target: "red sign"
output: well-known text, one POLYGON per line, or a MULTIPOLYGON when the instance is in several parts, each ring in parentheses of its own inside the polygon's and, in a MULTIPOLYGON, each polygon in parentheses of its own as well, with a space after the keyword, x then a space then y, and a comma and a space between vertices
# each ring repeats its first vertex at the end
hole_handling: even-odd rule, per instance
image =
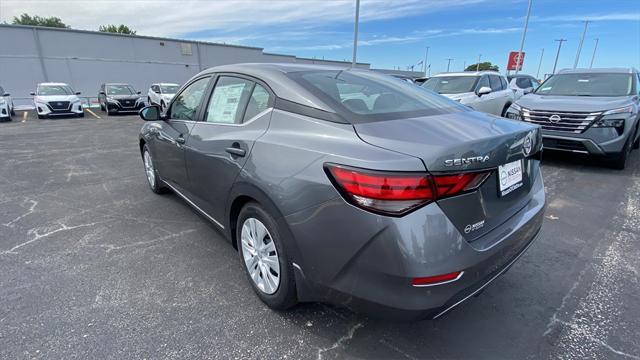
POLYGON ((513 51, 509 53, 508 61, 507 70, 516 70, 517 66, 519 71, 520 69, 521 71, 524 60, 525 54, 523 51, 519 60, 518 52, 513 51))

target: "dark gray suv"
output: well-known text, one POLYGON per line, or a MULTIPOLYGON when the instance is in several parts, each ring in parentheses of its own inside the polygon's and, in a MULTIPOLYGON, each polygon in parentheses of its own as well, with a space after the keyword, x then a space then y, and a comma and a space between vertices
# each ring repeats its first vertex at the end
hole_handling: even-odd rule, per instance
POLYGON ((562 71, 552 76, 537 88, 535 92, 519 99, 507 112, 507 117, 521 120, 542 126, 544 147, 549 149, 604 156, 608 157, 615 168, 624 169, 627 159, 632 148, 638 149, 640 142, 639 120, 640 94, 640 75, 636 69, 576 69, 562 71))
POLYGON ((139 114, 147 122, 141 129, 139 144, 149 185, 155 193, 172 190, 217 226, 238 250, 242 268, 257 295, 272 308, 285 309, 300 301, 325 301, 378 315, 409 319, 437 317, 479 292, 505 271, 523 254, 540 232, 546 200, 540 168, 541 136, 537 126, 480 113, 412 84, 369 71, 316 66, 265 64, 239 64, 213 68, 196 75, 180 89, 163 114, 157 106, 145 107, 139 114))

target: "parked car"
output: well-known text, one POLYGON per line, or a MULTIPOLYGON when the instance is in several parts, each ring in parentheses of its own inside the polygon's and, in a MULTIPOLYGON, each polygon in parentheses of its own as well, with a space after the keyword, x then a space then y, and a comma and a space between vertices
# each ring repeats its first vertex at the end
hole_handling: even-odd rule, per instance
POLYGON ((154 104, 160 106, 163 112, 166 110, 166 106, 171 100, 179 88, 179 85, 174 83, 160 83, 156 84, 152 84, 148 91, 147 103, 151 105, 154 104))
POLYGON ((284 310, 299 301, 326 301, 382 316, 409 319, 438 317, 480 291, 512 265, 535 240, 542 224, 545 197, 539 159, 541 140, 537 126, 480 113, 419 87, 371 71, 309 65, 281 64, 239 64, 216 67, 203 71, 181 87, 163 115, 157 105, 145 107, 139 114, 146 122, 140 131, 139 144, 147 180, 152 192, 173 191, 218 227, 238 250, 241 266, 258 297, 270 307, 284 310))
POLYGON ((514 100, 514 93, 508 86, 506 78, 497 72, 491 71, 481 71, 477 72, 445 73, 436 75, 424 82, 422 86, 457 101, 478 111, 500 116, 504 116, 507 110, 514 100))
POLYGON ((136 90, 128 84, 124 83, 108 83, 106 84, 102 84, 99 91, 98 99, 101 110, 106 112, 108 116, 110 113, 132 112, 137 112, 145 106, 144 99, 140 96, 141 92, 136 90))
POLYGON ((603 156, 608 157, 614 167, 621 169, 625 167, 631 148, 637 149, 640 145, 639 117, 640 97, 640 75, 636 69, 575 69, 561 71, 547 79, 531 94, 522 98, 511 106, 507 117, 541 125, 545 149, 549 149, 603 156))
POLYGON ((0 119, 11 120, 11 116, 15 115, 14 107, 12 99, 9 93, 6 93, 4 89, 0 85, 0 119))
POLYGON ((74 92, 72 88, 66 83, 41 83, 37 85, 37 91, 30 94, 34 97, 34 103, 39 119, 43 119, 52 116, 59 116, 72 115, 80 117, 84 117, 84 112, 82 103, 79 97, 80 92, 74 92))
POLYGON ((538 87, 540 83, 537 79, 530 75, 522 74, 516 75, 510 75, 506 77, 509 82, 509 86, 515 93, 515 98, 516 100, 523 96, 532 92, 538 87))

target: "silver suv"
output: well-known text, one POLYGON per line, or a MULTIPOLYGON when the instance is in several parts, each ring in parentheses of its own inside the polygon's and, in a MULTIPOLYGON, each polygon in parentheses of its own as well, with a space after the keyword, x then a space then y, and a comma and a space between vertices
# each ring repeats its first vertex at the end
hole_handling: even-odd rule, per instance
POLYGON ((636 69, 615 69, 584 69, 564 70, 549 78, 532 93, 523 97, 513 104, 507 113, 507 117, 541 125, 543 130, 544 147, 550 149, 604 156, 611 160, 612 167, 624 169, 627 159, 632 148, 637 149, 640 144, 639 118, 640 94, 640 75, 636 69))
POLYGON ((497 72, 493 71, 481 71, 477 72, 445 73, 436 75, 425 82, 422 86, 428 89, 436 92, 469 107, 479 111, 500 116, 504 116, 508 108, 514 101, 514 92, 508 85, 506 78, 497 72))

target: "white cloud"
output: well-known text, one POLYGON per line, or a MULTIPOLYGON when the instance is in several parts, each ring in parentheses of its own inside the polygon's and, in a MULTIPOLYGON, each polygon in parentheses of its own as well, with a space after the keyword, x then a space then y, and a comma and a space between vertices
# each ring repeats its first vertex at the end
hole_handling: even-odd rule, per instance
MULTIPOLYGON (((92 30, 97 29, 99 25, 124 23, 137 30, 138 34, 153 36, 177 36, 205 30, 220 32, 222 37, 240 30, 244 32, 269 26, 290 25, 292 30, 307 30, 329 24, 353 22, 354 0, 186 0, 182 1, 170 0, 44 0, 2 0, 1 7, 2 20, 9 22, 15 16, 26 13, 44 16, 57 16, 74 28, 92 30)), ((485 2, 491 0, 406 0, 402 1, 374 0, 362 0, 361 5, 361 21, 390 19, 435 12, 485 2)))

